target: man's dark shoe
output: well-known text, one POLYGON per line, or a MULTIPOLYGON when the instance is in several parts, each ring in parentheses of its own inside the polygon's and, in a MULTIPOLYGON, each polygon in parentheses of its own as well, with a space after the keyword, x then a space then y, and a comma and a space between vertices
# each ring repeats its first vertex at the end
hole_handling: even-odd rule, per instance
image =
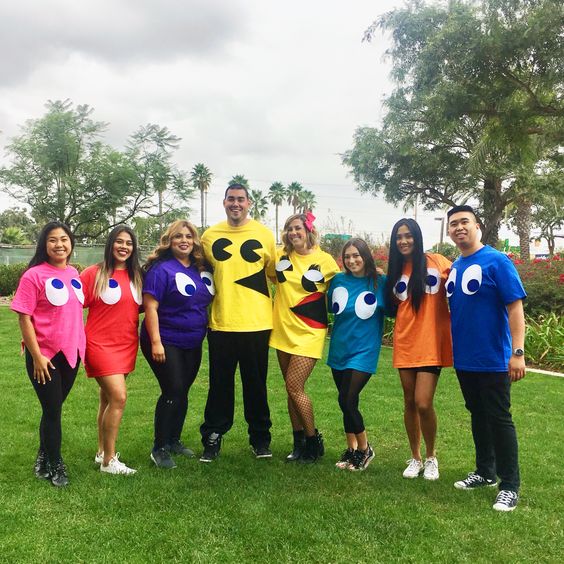
POLYGON ((38 451, 36 459, 34 466, 34 470, 35 476, 39 479, 49 479, 50 475, 48 467, 48 461, 46 453, 40 448, 38 451))
POLYGON ((176 468, 176 463, 172 459, 169 452, 166 448, 160 448, 152 450, 150 457, 157 467, 165 469, 171 469, 176 468))
POLYGON ((195 455, 193 451, 185 446, 180 440, 176 440, 171 443, 167 448, 171 454, 182 455, 189 458, 193 458, 195 455))
POLYGON ((497 484, 496 480, 486 479, 474 472, 470 472, 466 479, 455 482, 454 485, 455 489, 470 490, 475 489, 483 487, 495 487, 497 484))
POLYGON ((220 434, 216 433, 212 433, 203 440, 204 450, 200 458, 200 462, 208 463, 213 461, 219 456, 221 445, 222 438, 220 434))
POLYGON ((50 476, 51 482, 54 486, 59 487, 64 487, 68 485, 69 481, 66 467, 62 459, 61 459, 54 464, 49 464, 50 472, 50 476))
POLYGON ((251 446, 252 450, 254 454, 257 459, 261 459, 272 458, 272 453, 269 447, 267 446, 257 446, 259 447, 251 446))

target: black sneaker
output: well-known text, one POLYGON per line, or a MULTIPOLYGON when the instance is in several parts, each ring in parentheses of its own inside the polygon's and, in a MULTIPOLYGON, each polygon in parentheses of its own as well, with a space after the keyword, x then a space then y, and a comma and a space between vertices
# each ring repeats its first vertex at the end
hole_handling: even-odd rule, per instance
POLYGON ((48 466, 48 460, 45 452, 39 448, 34 466, 34 470, 35 476, 39 479, 50 479, 50 474, 48 466))
POLYGON ((342 454, 340 459, 336 462, 335 466, 340 469, 347 469, 352 460, 354 452, 356 452, 351 448, 347 448, 342 454))
POLYGON ((189 458, 193 458, 195 455, 193 451, 185 446, 180 440, 176 440, 171 443, 167 448, 170 453, 173 454, 182 455, 189 458))
POLYGON ((349 470, 354 471, 362 471, 366 469, 374 457, 374 452, 371 446, 368 444, 366 451, 355 450, 351 461, 348 467, 349 470))
POLYGON ((222 438, 220 434, 216 433, 212 433, 203 441, 204 445, 204 449, 203 453, 200 458, 200 462, 208 463, 213 461, 219 456, 221 445, 222 438))
POLYGON ((59 487, 64 487, 69 484, 69 480, 67 474, 67 470, 65 464, 61 458, 59 461, 52 465, 50 465, 50 476, 51 482, 54 486, 59 487))
POLYGON ((252 450, 256 458, 259 459, 272 458, 272 453, 269 447, 267 446, 257 446, 259 447, 251 446, 252 450))
POLYGON ((157 467, 165 469, 171 469, 176 468, 176 464, 171 457, 169 451, 165 448, 160 448, 152 450, 150 457, 157 467))
POLYGON ((517 492, 512 491, 508 490, 500 490, 497 496, 494 504, 493 509, 498 511, 509 512, 514 510, 518 502, 518 496, 517 492))
POLYGON ((486 479, 474 472, 470 472, 466 479, 458 481, 454 483, 454 487, 458 489, 465 490, 469 490, 484 487, 495 487, 497 484, 496 480, 486 479))

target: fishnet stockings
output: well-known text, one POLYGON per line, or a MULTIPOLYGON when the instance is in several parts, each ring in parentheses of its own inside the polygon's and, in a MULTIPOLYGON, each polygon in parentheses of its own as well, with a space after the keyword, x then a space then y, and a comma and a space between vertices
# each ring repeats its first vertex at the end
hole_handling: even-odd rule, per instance
POLYGON ((305 384, 315 365, 317 359, 290 354, 277 349, 279 364, 284 377, 286 388, 288 395, 288 410, 293 430, 295 431, 304 430, 306 436, 313 436, 315 433, 315 426, 312 402, 305 392, 305 384))

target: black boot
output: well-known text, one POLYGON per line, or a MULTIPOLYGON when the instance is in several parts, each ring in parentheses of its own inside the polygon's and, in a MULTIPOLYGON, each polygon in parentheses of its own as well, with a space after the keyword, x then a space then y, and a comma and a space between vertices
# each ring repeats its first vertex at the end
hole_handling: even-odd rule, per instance
POLYGON ((50 476, 51 482, 54 486, 58 487, 62 487, 67 486, 69 482, 67 474, 67 470, 65 465, 62 459, 57 460, 59 461, 49 465, 50 471, 50 476))
POLYGON ((304 452, 299 461, 301 463, 308 464, 315 463, 324 453, 324 448, 322 436, 316 429, 316 434, 313 436, 305 438, 306 443, 304 452))
POLYGON ((46 453, 40 448, 39 448, 34 466, 34 470, 35 476, 39 479, 49 479, 50 475, 48 467, 48 462, 46 453))
POLYGON ((293 462, 299 460, 303 454, 305 447, 306 443, 305 434, 303 430, 298 431, 294 431, 293 434, 294 439, 293 446, 293 451, 286 457, 285 462, 293 462))

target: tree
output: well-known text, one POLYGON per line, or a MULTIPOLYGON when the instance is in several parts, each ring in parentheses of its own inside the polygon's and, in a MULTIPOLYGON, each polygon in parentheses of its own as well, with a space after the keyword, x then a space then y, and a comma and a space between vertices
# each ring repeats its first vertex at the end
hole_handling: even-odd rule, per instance
POLYGON ((392 46, 388 53, 393 62, 393 75, 398 85, 386 101, 387 113, 381 128, 362 128, 356 131, 354 148, 343 156, 343 161, 351 170, 360 190, 384 194, 387 200, 398 203, 415 194, 428 210, 443 204, 452 205, 469 196, 478 202, 484 224, 484 241, 494 243, 505 207, 518 197, 518 177, 529 175, 550 150, 562 140, 564 110, 560 85, 564 55, 560 32, 563 8, 558 0, 485 0, 479 3, 463 0, 454 0, 443 6, 429 6, 419 1, 409 2, 406 7, 385 14, 368 29, 366 38, 370 39, 378 28, 392 33, 392 46))
POLYGON ((229 185, 235 184, 239 184, 247 188, 247 190, 250 190, 249 183, 249 182, 245 176, 240 174, 238 174, 233 176, 231 180, 229 181, 229 185))
POLYGON ((299 203, 298 208, 301 213, 305 213, 308 211, 312 211, 317 204, 315 194, 308 190, 302 190, 299 196, 299 203))
POLYGON ((0 232, 4 231, 8 228, 14 227, 19 229, 22 233, 25 241, 30 241, 34 240, 38 230, 34 221, 28 214, 25 209, 17 207, 11 207, 0 213, 0 232))
POLYGON ((275 207, 275 222, 276 242, 279 243, 279 207, 283 204, 286 199, 286 190, 282 183, 277 181, 270 186, 269 191, 267 196, 269 200, 275 207))
POLYGON ((252 203, 252 207, 251 211, 253 219, 258 220, 264 218, 268 209, 268 199, 263 195, 262 191, 258 190, 250 190, 249 197, 252 203))
POLYGON ((193 168, 190 177, 190 181, 195 188, 200 191, 201 203, 201 228, 203 229, 207 224, 207 195, 209 187, 211 183, 212 175, 211 171, 202 163, 198 163, 193 168))
POLYGON ((287 187, 286 192, 288 206, 289 205, 293 207, 293 214, 296 214, 298 208, 300 204, 300 193, 304 190, 302 185, 297 182, 291 182, 287 187))
POLYGON ((23 231, 20 227, 12 226, 5 228, 2 232, 1 238, 1 242, 5 244, 15 245, 19 245, 24 244, 29 242, 26 237, 23 231))

